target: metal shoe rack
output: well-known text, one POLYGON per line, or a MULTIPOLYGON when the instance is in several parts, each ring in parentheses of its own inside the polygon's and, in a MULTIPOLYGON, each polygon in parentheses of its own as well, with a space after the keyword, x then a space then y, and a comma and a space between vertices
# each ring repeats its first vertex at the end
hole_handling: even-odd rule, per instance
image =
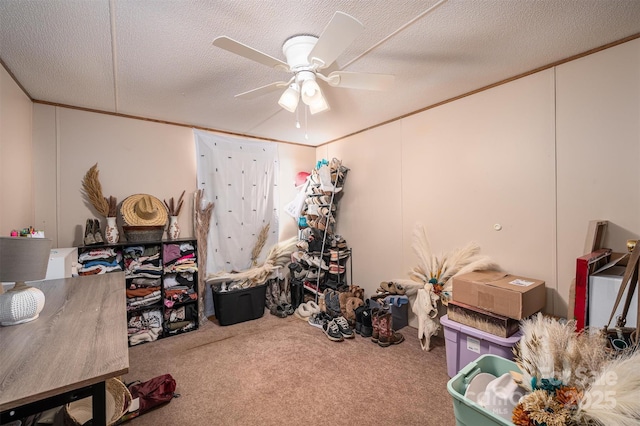
MULTIPOLYGON (((343 171, 337 170, 336 177, 332 182, 333 187, 330 193, 330 202, 327 204, 318 204, 318 209, 325 207, 329 210, 326 216, 322 215, 318 212, 317 221, 325 220, 324 230, 316 228, 322 235, 322 241, 320 253, 320 259, 317 276, 315 279, 315 289, 303 284, 304 290, 315 295, 315 301, 318 302, 319 295, 323 293, 319 290, 321 286, 327 278, 329 270, 325 271, 324 279, 322 275, 322 260, 326 258, 329 266, 331 263, 330 259, 326 256, 325 252, 334 234, 336 223, 336 216, 339 198, 343 195, 346 176, 349 169, 343 171), (338 180, 339 173, 342 173, 342 191, 336 193, 335 191, 338 180)), ((317 182, 312 182, 312 176, 308 179, 304 189, 306 195, 305 204, 309 205, 309 199, 314 197, 329 196, 327 193, 311 193, 310 187, 321 188, 319 175, 316 173, 317 182)), ((348 252, 349 271, 350 275, 349 282, 353 281, 352 254, 352 248, 334 248, 339 252, 348 252)), ((337 281, 338 285, 346 284, 346 271, 340 273, 340 267, 344 266, 346 270, 346 264, 342 265, 342 260, 338 257, 337 263, 338 265, 337 281)), ((299 240, 303 239, 303 233, 304 229, 299 231, 299 240)), ((308 227, 313 228, 308 220, 307 221, 308 227)), ((305 279, 305 283, 310 282, 305 279)), ((317 168, 314 172, 318 172, 317 168)))

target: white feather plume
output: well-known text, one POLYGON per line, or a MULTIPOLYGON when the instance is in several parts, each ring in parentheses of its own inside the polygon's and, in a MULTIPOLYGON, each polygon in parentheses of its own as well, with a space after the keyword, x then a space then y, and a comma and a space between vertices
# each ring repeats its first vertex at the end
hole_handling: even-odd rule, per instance
POLYGON ((297 237, 293 237, 286 240, 279 242, 272 246, 265 260, 261 265, 255 266, 247 270, 239 272, 220 272, 216 274, 212 274, 208 275, 207 280, 213 280, 244 281, 251 286, 260 284, 265 282, 273 272, 286 266, 290 261, 291 254, 296 250, 297 237))
POLYGON ((480 248, 478 244, 474 242, 471 242, 464 247, 455 249, 450 252, 443 258, 442 265, 442 269, 439 276, 439 282, 445 282, 459 271, 463 267, 469 264, 479 252, 480 248))
POLYGON ((592 424, 612 426, 637 426, 640 422, 640 367, 640 350, 607 362, 594 379, 591 385, 585 392, 583 397, 579 403, 579 409, 576 417, 580 420, 580 424, 592 424))
POLYGON ((418 264, 419 272, 428 277, 430 276, 435 266, 434 261, 435 261, 435 257, 432 251, 426 232, 425 227, 419 222, 413 230, 413 240, 412 247, 418 259, 418 264))
POLYGON ((514 360, 519 366, 523 373, 523 382, 522 386, 531 391, 531 379, 535 377, 537 383, 542 379, 559 379, 564 385, 574 387, 581 390, 590 384, 592 377, 584 371, 599 371, 607 360, 604 337, 600 334, 576 333, 575 321, 569 321, 562 323, 551 317, 546 317, 540 313, 530 318, 521 321, 520 326, 522 337, 516 346, 514 360))
POLYGON ((500 266, 489 257, 487 256, 476 255, 465 265, 458 270, 450 277, 446 280, 443 289, 446 291, 452 291, 452 278, 458 275, 460 275, 475 271, 490 270, 500 270, 500 266))

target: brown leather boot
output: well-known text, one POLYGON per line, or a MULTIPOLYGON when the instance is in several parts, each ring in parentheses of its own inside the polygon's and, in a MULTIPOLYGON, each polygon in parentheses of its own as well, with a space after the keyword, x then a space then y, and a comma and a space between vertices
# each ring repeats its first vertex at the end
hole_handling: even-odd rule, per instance
POLYGON ((392 313, 385 313, 379 316, 378 321, 379 332, 378 345, 382 347, 387 347, 393 344, 393 345, 398 344, 404 341, 404 336, 400 333, 393 331, 392 324, 392 313))
POLYGON ((374 307, 371 311, 372 331, 371 339, 373 343, 378 343, 379 339, 379 322, 378 317, 379 309, 374 307))

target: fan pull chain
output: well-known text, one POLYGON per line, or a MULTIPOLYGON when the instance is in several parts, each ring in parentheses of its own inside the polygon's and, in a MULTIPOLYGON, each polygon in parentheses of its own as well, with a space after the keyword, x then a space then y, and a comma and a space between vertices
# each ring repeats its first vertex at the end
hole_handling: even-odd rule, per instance
POLYGON ((308 134, 308 127, 307 110, 308 106, 305 106, 305 140, 307 140, 309 139, 308 134))
POLYGON ((298 129, 300 129, 301 126, 299 120, 299 109, 301 108, 296 108, 296 118, 295 127, 298 129))

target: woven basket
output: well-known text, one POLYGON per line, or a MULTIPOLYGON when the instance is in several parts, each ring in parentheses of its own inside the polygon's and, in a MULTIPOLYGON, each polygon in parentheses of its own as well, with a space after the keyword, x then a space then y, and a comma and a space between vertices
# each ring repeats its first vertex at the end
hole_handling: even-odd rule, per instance
MULTIPOLYGON (((110 426, 114 425, 127 411, 132 401, 132 397, 127 387, 119 379, 111 378, 106 381, 106 423, 110 426)), ((92 419, 92 398, 88 397, 83 399, 66 404, 63 410, 63 418, 64 426, 81 426, 92 419)))
POLYGON ((125 237, 128 242, 139 242, 160 241, 163 235, 165 226, 161 225, 159 226, 123 226, 123 230, 125 237))

